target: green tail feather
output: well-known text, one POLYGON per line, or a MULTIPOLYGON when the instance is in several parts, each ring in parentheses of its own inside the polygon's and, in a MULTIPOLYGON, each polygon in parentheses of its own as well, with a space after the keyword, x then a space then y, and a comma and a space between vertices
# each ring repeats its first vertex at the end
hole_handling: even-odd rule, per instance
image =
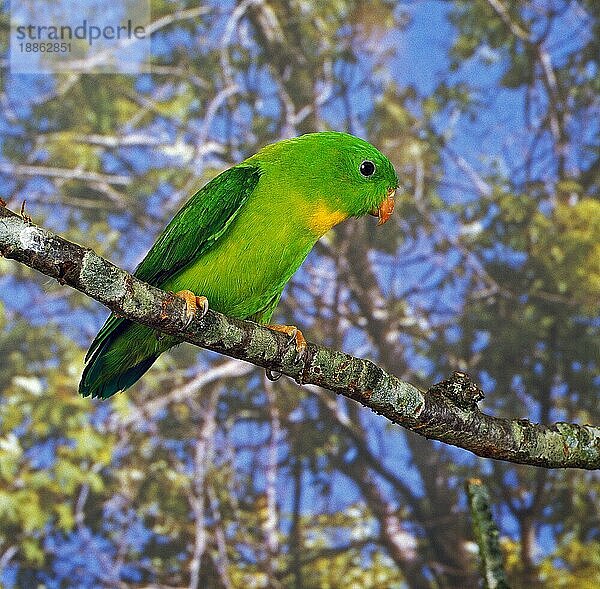
POLYGON ((125 390, 134 384, 150 367, 162 352, 170 346, 160 345, 155 334, 151 329, 111 315, 108 320, 95 339, 86 358, 87 362, 83 372, 78 392, 83 396, 106 399, 118 392, 125 390))

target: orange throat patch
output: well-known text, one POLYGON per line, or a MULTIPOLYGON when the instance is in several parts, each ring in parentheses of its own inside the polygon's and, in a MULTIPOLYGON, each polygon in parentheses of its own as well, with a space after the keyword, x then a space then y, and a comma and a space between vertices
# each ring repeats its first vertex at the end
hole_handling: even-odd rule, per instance
POLYGON ((310 229, 320 236, 324 234, 338 224, 343 221, 348 217, 347 213, 330 209, 328 206, 321 202, 316 204, 310 217, 309 224, 310 229))

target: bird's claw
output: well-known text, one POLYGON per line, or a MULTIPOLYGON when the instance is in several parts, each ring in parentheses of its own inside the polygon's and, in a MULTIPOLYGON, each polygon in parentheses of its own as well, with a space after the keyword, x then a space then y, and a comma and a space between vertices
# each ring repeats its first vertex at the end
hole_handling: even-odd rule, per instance
POLYGON ((196 307, 197 305, 196 318, 200 319, 204 318, 208 312, 209 308, 209 303, 207 297, 203 296, 196 296, 196 307), (199 309, 199 314, 198 312, 199 309))
POLYGON ((186 302, 186 321, 184 325, 184 329, 188 328, 194 318, 201 319, 205 316, 209 308, 208 299, 204 296, 196 296, 191 290, 183 290, 174 294, 186 302))
MULTIPOLYGON (((297 356, 296 361, 303 365, 307 354, 307 342, 302 333, 296 326, 274 324, 272 325, 266 325, 269 329, 283 333, 289 336, 289 339, 287 343, 287 349, 294 344, 297 356)), ((267 379, 274 382, 281 377, 281 373, 266 367, 265 372, 267 379)), ((298 382, 302 383, 302 377, 299 378, 298 382)))
POLYGON ((266 377, 269 381, 274 382, 280 379, 282 375, 282 373, 273 370, 269 368, 265 368, 265 373, 266 377))
POLYGON ((266 326, 270 329, 287 334, 290 337, 288 345, 295 344, 296 351, 299 358, 303 359, 307 351, 307 342, 302 333, 297 327, 293 326, 276 324, 266 326))

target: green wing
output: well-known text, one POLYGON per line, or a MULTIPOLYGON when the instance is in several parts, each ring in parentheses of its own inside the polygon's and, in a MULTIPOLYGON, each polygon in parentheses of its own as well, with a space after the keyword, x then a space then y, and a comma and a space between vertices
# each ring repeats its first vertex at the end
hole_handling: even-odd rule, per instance
MULTIPOLYGON (((255 188, 260 176, 260 170, 257 166, 241 164, 221 173, 192 196, 171 221, 134 272, 136 277, 159 288, 167 279, 203 254, 221 237, 255 188)), ((111 315, 93 341, 86 355, 86 360, 91 357, 125 320, 121 318, 111 315)))
POLYGON ((159 287, 166 280, 208 250, 226 230, 254 189, 260 177, 259 167, 247 165, 238 165, 222 173, 193 195, 171 221, 134 272, 135 277, 159 287))

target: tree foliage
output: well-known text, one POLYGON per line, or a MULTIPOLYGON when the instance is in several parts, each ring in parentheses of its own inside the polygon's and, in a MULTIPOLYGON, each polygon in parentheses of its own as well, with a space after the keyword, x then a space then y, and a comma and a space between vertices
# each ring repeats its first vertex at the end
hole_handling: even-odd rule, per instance
MULTIPOLYGON (((377 231, 363 219, 343 225, 323 240, 287 289, 279 311, 281 321, 299 323, 312 340, 372 359, 407 380, 429 384, 454 369, 467 371, 489 391, 485 408, 500 416, 598 423, 600 252, 599 8, 594 0, 416 2, 408 8, 383 0, 369 3, 345 0, 205 3, 153 0, 153 64, 141 75, 16 75, 1 62, 0 169, 4 199, 15 205, 27 194, 27 211, 38 221, 132 269, 169 218, 199 185, 268 142, 298 133, 333 128, 363 135, 391 156, 404 184, 396 215, 377 231), (422 53, 428 58, 432 76, 421 75, 422 53)), ((198 588, 273 587, 477 587, 477 567, 462 480, 477 475, 490 486, 512 585, 534 587, 597 586, 600 482, 593 473, 545 470, 481 460, 400 431, 348 401, 283 380, 270 384, 259 371, 185 345, 161 357, 149 375, 125 396, 94 404, 75 395, 86 348, 106 313, 83 296, 0 258, 0 583, 7 587, 185 586, 198 588)), ((6 4, 0 26, 8 27, 6 4)))

